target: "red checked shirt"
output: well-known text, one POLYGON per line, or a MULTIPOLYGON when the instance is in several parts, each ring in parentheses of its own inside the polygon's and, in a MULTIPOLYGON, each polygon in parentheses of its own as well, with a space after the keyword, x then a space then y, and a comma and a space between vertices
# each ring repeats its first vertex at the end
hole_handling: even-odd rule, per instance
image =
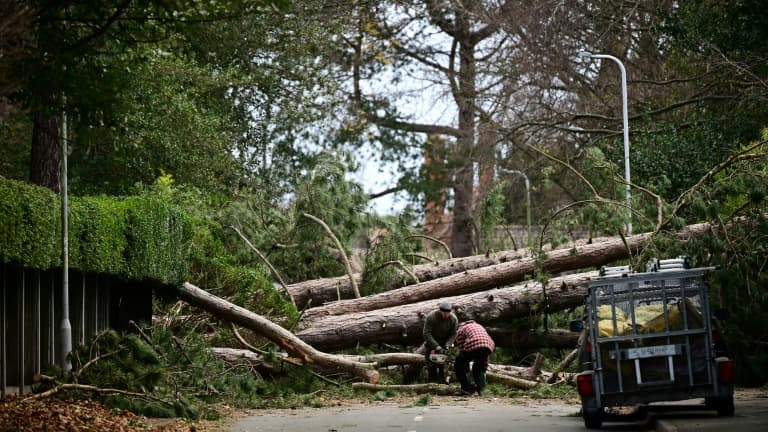
POLYGON ((461 352, 467 352, 482 348, 487 348, 492 352, 495 348, 495 344, 483 326, 473 321, 467 321, 459 326, 455 339, 455 343, 461 352))

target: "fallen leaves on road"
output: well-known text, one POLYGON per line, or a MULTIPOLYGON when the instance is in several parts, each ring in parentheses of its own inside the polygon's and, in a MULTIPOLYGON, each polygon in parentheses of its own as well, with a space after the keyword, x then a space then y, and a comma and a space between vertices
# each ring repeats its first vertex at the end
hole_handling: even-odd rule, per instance
POLYGON ((36 400, 25 400, 19 397, 11 397, 0 401, 0 432, 30 432, 45 431, 49 432, 80 431, 147 432, 195 432, 199 430, 194 426, 179 420, 168 421, 161 425, 153 425, 145 418, 126 411, 119 411, 111 409, 97 402, 89 400, 65 400, 54 398, 47 398, 36 400))

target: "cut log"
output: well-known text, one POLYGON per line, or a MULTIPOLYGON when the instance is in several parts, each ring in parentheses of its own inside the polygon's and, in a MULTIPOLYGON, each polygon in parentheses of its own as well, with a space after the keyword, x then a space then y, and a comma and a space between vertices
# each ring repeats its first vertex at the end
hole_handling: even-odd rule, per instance
POLYGON ((535 388, 540 384, 539 382, 511 376, 507 375, 500 374, 492 372, 487 372, 486 376, 489 382, 493 382, 500 383, 513 387, 525 390, 529 390, 535 388))
POLYGON ((363 378, 370 383, 376 383, 379 379, 379 373, 373 369, 372 365, 351 361, 319 351, 301 340, 287 330, 259 315, 211 294, 204 290, 186 282, 179 289, 179 295, 181 299, 214 315, 219 318, 250 329, 273 342, 292 355, 297 357, 305 363, 327 369, 340 371, 363 378))
MULTIPOLYGON (((480 268, 366 297, 339 301, 307 310, 302 320, 309 321, 328 315, 341 315, 369 311, 444 297, 483 291, 522 281, 535 270, 535 259, 531 257, 525 257, 509 262, 480 268)), ((628 258, 630 253, 634 254, 652 238, 653 233, 645 233, 628 237, 624 239, 619 238, 567 249, 552 250, 542 262, 542 270, 549 273, 559 273, 584 268, 594 268, 628 258)), ((707 232, 710 228, 711 224, 698 224, 689 226, 675 234, 679 238, 687 238, 707 232)))
POLYGON ((274 372, 274 368, 269 362, 265 361, 261 355, 248 350, 231 348, 218 347, 214 347, 210 350, 218 356, 231 363, 244 363, 260 374, 265 375, 272 375, 274 372))
POLYGON ((540 371, 539 376, 532 378, 531 377, 531 367, 527 367, 510 365, 503 365, 490 363, 488 366, 488 371, 496 374, 514 377, 527 380, 535 380, 539 377, 543 380, 549 379, 552 374, 546 371, 540 371))
MULTIPOLYGON (((431 300, 413 304, 382 309, 373 313, 369 312, 357 313, 340 316, 328 316, 310 323, 312 326, 301 329, 296 334, 299 338, 318 349, 329 351, 379 343, 414 345, 422 342, 423 321, 426 315, 437 308, 437 304, 431 300)), ((442 299, 453 303, 455 311, 460 320, 472 319, 483 324, 501 320, 530 316, 534 310, 542 313, 542 285, 537 282, 528 282, 516 286, 442 299)), ((548 291, 549 311, 563 310, 583 304, 590 278, 597 276, 597 271, 554 278, 548 282, 548 291)))

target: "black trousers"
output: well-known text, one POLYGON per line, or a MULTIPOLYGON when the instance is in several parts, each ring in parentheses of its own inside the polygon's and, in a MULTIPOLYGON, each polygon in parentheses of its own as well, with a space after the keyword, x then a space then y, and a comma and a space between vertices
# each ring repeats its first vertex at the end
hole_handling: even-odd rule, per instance
POLYGON ((468 373, 470 369, 470 363, 472 363, 472 375, 477 391, 482 392, 486 385, 485 374, 487 367, 488 361, 491 351, 487 348, 480 348, 475 350, 467 352, 461 351, 456 358, 454 364, 454 372, 463 390, 469 391, 473 390, 468 380, 468 373))

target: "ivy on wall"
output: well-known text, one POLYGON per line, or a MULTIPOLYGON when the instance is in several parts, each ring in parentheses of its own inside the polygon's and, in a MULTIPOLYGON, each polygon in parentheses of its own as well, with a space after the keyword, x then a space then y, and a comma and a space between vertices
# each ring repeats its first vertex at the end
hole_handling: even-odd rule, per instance
MULTIPOLYGON (((189 217, 180 209, 151 194, 145 194, 122 199, 103 197, 74 197, 70 200, 69 237, 70 267, 86 272, 120 275, 135 280, 150 279, 165 283, 177 283, 183 281, 188 271, 193 229, 189 217)), ((0 261, 17 263, 29 268, 44 270, 61 266, 61 198, 48 189, 17 181, 0 179, 0 261)))

